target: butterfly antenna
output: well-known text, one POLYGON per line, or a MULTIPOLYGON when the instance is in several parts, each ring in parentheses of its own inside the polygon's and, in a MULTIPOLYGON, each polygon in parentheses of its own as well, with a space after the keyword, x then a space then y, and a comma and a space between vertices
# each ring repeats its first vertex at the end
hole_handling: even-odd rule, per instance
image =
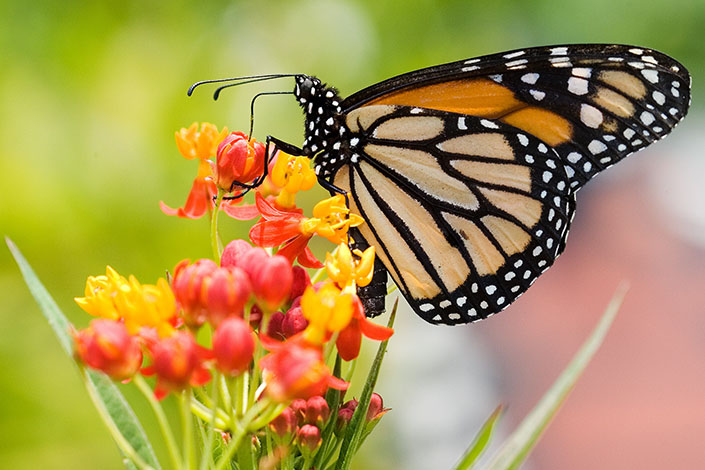
MULTIPOLYGON (((280 78, 293 77, 300 74, 265 74, 263 75, 258 75, 235 77, 220 79, 205 80, 197 82, 191 85, 187 91, 187 95, 191 96, 196 88, 202 85, 217 83, 234 82, 229 84, 229 86, 234 86, 280 78)), ((222 87, 217 89, 214 98, 216 99, 222 87)))

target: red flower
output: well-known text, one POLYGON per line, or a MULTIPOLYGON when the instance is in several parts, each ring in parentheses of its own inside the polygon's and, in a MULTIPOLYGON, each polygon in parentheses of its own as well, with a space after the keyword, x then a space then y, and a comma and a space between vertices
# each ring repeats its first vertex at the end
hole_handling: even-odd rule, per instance
POLYGON ((359 354, 363 335, 373 340, 380 341, 386 340, 393 334, 394 330, 390 328, 382 326, 368 320, 364 314, 364 309, 358 297, 354 295, 353 304, 353 316, 349 324, 340 332, 336 341, 336 345, 339 353, 342 359, 348 361, 356 358, 359 354))
POLYGON ((283 439, 294 434, 298 426, 296 414, 292 408, 288 407, 282 411, 282 413, 272 420, 269 424, 270 429, 280 438, 283 439))
POLYGON ((347 383, 333 376, 323 360, 322 350, 307 347, 294 341, 279 343, 277 350, 260 359, 260 363, 267 385, 266 389, 269 396, 276 401, 283 402, 298 398, 306 399, 316 395, 323 395, 328 387, 343 390, 347 388, 347 383))
POLYGON ((327 401, 321 396, 313 396, 306 401, 305 422, 316 426, 321 427, 328 419, 330 415, 330 411, 327 401))
POLYGON ((319 428, 312 425, 307 424, 302 426, 297 433, 297 444, 304 456, 311 454, 318 449, 322 442, 321 432, 319 428))
POLYGON ((238 188, 235 183, 247 184, 263 173, 265 158, 265 147, 262 143, 249 140, 247 135, 241 132, 234 132, 229 135, 219 144, 214 172, 217 186, 228 192, 238 188))
POLYGON ((250 238, 255 245, 263 247, 274 247, 282 245, 277 254, 284 256, 292 263, 296 258, 303 267, 319 268, 323 266, 313 255, 307 245, 314 233, 305 234, 302 230, 302 222, 307 219, 303 214, 301 209, 282 210, 277 208, 271 203, 266 200, 258 192, 255 204, 262 217, 250 230, 250 238))
POLYGON ((151 343, 149 349, 153 359, 153 364, 142 371, 144 375, 157 374, 157 382, 154 392, 156 397, 161 400, 171 391, 179 391, 191 386, 202 386, 210 380, 210 374, 203 365, 203 361, 209 358, 206 350, 198 345, 192 335, 185 331, 177 331, 174 335, 151 343))
POLYGON ((103 319, 97 319, 92 321, 89 327, 76 333, 74 338, 77 355, 83 363, 92 368, 103 372, 115 380, 121 381, 130 378, 138 371, 142 361, 142 354, 138 338, 129 334, 124 324, 118 321, 103 319))
POLYGON ((224 266, 237 266, 247 273, 250 279, 253 292, 260 307, 270 312, 274 311, 286 300, 290 297, 293 280, 292 264, 285 258, 278 255, 270 256, 263 248, 253 247, 243 240, 237 240, 227 244, 220 262, 224 266))
POLYGON ((219 370, 233 376, 237 376, 246 370, 249 366, 253 358, 255 347, 255 337, 254 333, 247 322, 238 317, 231 317, 224 320, 218 327, 213 336, 213 353, 219 370))
POLYGON ((242 316, 244 305, 248 300, 252 291, 249 278, 242 269, 235 267, 218 267, 216 263, 208 259, 201 259, 189 266, 187 259, 178 264, 174 272, 174 278, 172 285, 175 297, 184 311, 184 318, 187 324, 192 327, 199 327, 208 319, 215 327, 226 317, 235 315, 242 316))
POLYGON ((209 210, 214 209, 214 200, 217 194, 217 189, 215 184, 210 176, 210 166, 202 159, 199 163, 199 171, 198 175, 194 180, 186 202, 184 206, 174 209, 160 201, 160 208, 166 215, 177 216, 183 218, 197 219, 203 216, 209 210))

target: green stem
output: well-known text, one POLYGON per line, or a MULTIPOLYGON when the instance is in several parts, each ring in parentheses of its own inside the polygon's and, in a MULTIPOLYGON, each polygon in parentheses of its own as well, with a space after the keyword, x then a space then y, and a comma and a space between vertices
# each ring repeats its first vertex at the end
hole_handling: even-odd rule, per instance
POLYGON ((219 380, 220 372, 216 370, 214 377, 211 383, 211 394, 210 398, 211 406, 211 419, 207 427, 207 438, 204 444, 199 467, 199 470, 206 470, 210 461, 212 460, 212 453, 215 434, 215 424, 217 413, 217 386, 215 385, 219 380))
POLYGON ((181 393, 179 402, 181 407, 182 419, 182 431, 183 435, 182 439, 183 451, 183 469, 194 470, 196 467, 195 445, 193 427, 193 417, 191 413, 192 392, 190 388, 188 388, 181 393))
POLYGON ((90 396, 101 418, 106 425, 109 431, 122 453, 141 470, 156 470, 152 466, 146 463, 127 440, 116 425, 106 409, 103 402, 97 394, 95 389, 91 384, 85 367, 79 367, 80 372, 90 396))
POLYGON ((215 202, 215 205, 211 214, 211 226, 210 230, 211 246, 213 252, 214 260, 219 263, 222 249, 222 244, 218 234, 218 216, 220 212, 220 208, 225 192, 219 187, 215 202))
MULTIPOLYGON (((200 419, 206 422, 211 422, 212 412, 212 408, 194 399, 191 403, 191 412, 200 419)), ((223 429, 227 428, 230 421, 229 416, 221 409, 217 408, 214 426, 223 429)))
POLYGON ((160 403, 154 396, 153 392, 147 383, 141 375, 135 375, 133 381, 138 388, 143 394, 152 408, 159 425, 161 432, 166 444, 173 468, 180 468, 180 461, 178 449, 171 427, 160 403))

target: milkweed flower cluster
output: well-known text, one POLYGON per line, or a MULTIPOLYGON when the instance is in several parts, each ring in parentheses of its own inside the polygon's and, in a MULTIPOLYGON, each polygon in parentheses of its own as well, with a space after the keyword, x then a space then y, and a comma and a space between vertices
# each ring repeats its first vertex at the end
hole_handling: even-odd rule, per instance
MULTIPOLYGON (((257 460, 265 468, 322 468, 335 459, 341 442, 353 435, 366 436, 386 411, 378 394, 370 395, 366 417, 355 422, 360 431, 346 433, 359 402, 353 398, 343 401, 349 382, 344 377, 345 364, 353 365, 360 353, 363 336, 375 341, 387 341, 394 331, 367 319, 356 289, 371 282, 375 256, 374 248, 352 250, 348 244, 348 230, 365 222, 350 212, 341 194, 317 202, 309 218, 296 204, 297 193, 313 188, 317 180, 309 159, 285 154, 267 155, 268 147, 239 132, 219 131, 215 125, 196 123, 175 133, 178 149, 184 158, 198 161, 197 174, 184 206, 174 209, 161 202, 164 214, 193 219, 210 215, 213 259, 183 260, 154 284, 143 284, 133 276, 125 277, 108 265, 105 274, 88 277, 83 297, 74 298, 77 304, 94 318, 86 329, 73 331, 76 358, 85 366, 103 372, 116 381, 133 382, 160 400, 172 394, 179 398, 184 409, 194 414, 205 439, 200 451, 203 462, 211 458, 218 469, 230 467, 230 462, 245 458, 257 460), (223 249, 217 227, 220 211, 237 220, 256 220, 249 230, 249 240, 233 239, 223 249), (315 235, 331 241, 334 249, 320 261, 307 246, 315 235), (247 192, 254 192, 251 204, 244 201, 247 192), (313 281, 308 269, 317 269, 313 281), (150 387, 144 377, 155 378, 150 387)), ((189 468, 194 454, 169 448, 174 468, 189 468)), ((168 425, 162 427, 167 444, 173 446, 168 425)))

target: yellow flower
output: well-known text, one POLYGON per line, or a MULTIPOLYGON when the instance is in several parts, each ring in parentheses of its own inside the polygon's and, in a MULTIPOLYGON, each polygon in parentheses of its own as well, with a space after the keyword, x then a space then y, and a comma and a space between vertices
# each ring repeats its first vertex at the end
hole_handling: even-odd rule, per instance
POLYGON ((327 252, 325 266, 329 278, 335 282, 345 290, 349 289, 354 292, 353 288, 357 285, 363 287, 369 284, 372 279, 373 273, 375 255, 375 251, 374 247, 369 247, 363 252, 357 249, 352 252, 346 243, 341 243, 333 255, 327 252))
POLYGON ((154 327, 160 336, 168 336, 174 330, 170 322, 176 311, 174 296, 169 285, 165 279, 159 279, 156 285, 143 285, 132 275, 128 280, 108 265, 105 275, 89 277, 86 284, 85 297, 78 297, 74 299, 81 308, 91 315, 114 320, 123 320, 127 329, 130 334, 136 334, 141 327, 154 327))
POLYGON ((302 313, 309 323, 304 332, 305 339, 314 344, 321 344, 325 342, 327 333, 334 333, 342 330, 350 323, 353 313, 353 296, 348 293, 344 293, 331 282, 326 282, 316 292, 312 287, 308 287, 302 296, 301 303, 302 313))
POLYGON ((199 159, 204 160, 215 156, 218 145, 228 134, 228 129, 224 128, 219 132, 216 126, 210 123, 202 123, 199 130, 198 123, 195 122, 187 128, 181 128, 175 135, 177 147, 184 158, 189 159, 199 159))
POLYGON ((365 221, 362 217, 356 214, 351 213, 345 202, 345 197, 339 194, 330 198, 321 201, 313 208, 313 218, 303 220, 301 229, 303 234, 310 235, 315 233, 326 238, 333 243, 338 244, 347 242, 347 233, 349 228, 361 225, 365 221))
POLYGON ((300 191, 305 191, 310 189, 315 185, 317 178, 314 171, 311 167, 311 160, 306 157, 295 157, 279 151, 277 158, 270 177, 272 182, 281 189, 276 201, 279 206, 283 208, 290 208, 294 206, 295 194, 300 191))

